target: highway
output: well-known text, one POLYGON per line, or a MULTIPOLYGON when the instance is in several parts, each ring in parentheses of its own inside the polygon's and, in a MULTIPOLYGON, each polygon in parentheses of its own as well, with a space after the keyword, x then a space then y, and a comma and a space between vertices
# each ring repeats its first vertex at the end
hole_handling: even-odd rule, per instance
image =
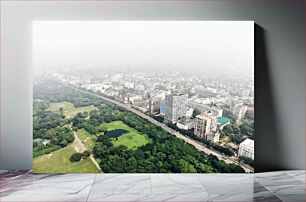
POLYGON ((182 139, 186 142, 192 145, 200 151, 202 151, 206 153, 207 154, 211 154, 215 156, 220 160, 222 160, 229 164, 230 163, 236 164, 241 166, 246 172, 254 172, 253 168, 246 164, 240 163, 238 163, 235 157, 232 157, 226 156, 215 150, 208 148, 203 144, 192 139, 192 138, 185 136, 169 127, 164 124, 157 121, 151 117, 131 107, 130 105, 124 104, 114 100, 101 95, 98 95, 94 93, 74 87, 69 85, 68 87, 72 87, 74 89, 87 94, 92 95, 119 106, 141 117, 162 128, 166 131, 174 135, 178 138, 182 139))

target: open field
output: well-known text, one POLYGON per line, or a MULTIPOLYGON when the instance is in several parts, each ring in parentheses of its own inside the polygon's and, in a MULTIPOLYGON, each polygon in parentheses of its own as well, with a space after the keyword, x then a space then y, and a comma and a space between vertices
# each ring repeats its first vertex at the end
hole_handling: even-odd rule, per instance
POLYGON ((95 109, 95 107, 91 105, 83 107, 80 107, 76 108, 72 103, 68 102, 60 102, 58 103, 50 103, 50 105, 46 110, 46 111, 50 111, 59 112, 59 109, 62 107, 64 111, 64 114, 66 118, 71 118, 77 115, 77 113, 82 112, 89 112, 95 109))
POLYGON ((70 145, 64 148, 48 154, 37 157, 33 159, 33 172, 36 173, 100 173, 100 172, 90 159, 91 158, 84 159, 78 162, 70 162, 70 156, 74 153, 76 153, 76 151, 73 144, 70 145))
POLYGON ((108 131, 118 129, 123 129, 128 131, 128 133, 122 135, 116 139, 112 139, 114 146, 124 145, 127 146, 128 149, 136 150, 137 148, 150 142, 150 139, 146 136, 142 134, 141 134, 136 130, 135 129, 128 126, 121 121, 114 121, 110 123, 107 123, 101 124, 106 127, 108 131))
POLYGON ((77 135, 81 140, 88 150, 91 151, 93 150, 95 143, 95 138, 94 136, 89 134, 85 129, 79 129, 76 133, 77 135))

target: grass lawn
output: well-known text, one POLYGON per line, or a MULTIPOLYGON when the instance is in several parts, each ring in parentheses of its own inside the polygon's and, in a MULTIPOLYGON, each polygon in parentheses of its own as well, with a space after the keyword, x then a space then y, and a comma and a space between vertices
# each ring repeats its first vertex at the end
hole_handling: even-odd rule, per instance
POLYGON ((62 107, 64 111, 64 114, 66 118, 71 118, 77 115, 77 113, 82 112, 89 112, 95 109, 94 106, 90 105, 89 106, 81 107, 76 108, 72 103, 68 102, 60 102, 58 103, 50 103, 50 106, 45 110, 48 111, 52 111, 59 112, 59 109, 62 107))
POLYGON ((150 141, 149 137, 145 136, 146 135, 141 134, 136 130, 135 129, 128 126, 121 121, 114 121, 110 123, 107 123, 101 124, 106 127, 108 131, 118 129, 123 129, 129 131, 128 133, 122 135, 116 139, 112 139, 114 146, 124 145, 127 146, 128 149, 136 150, 137 148, 150 142, 150 141))
POLYGON ((94 147, 95 143, 95 138, 94 136, 89 134, 85 129, 79 129, 76 133, 78 137, 82 140, 83 144, 86 146, 89 151, 92 151, 94 147))
POLYGON ((33 159, 33 172, 36 173, 99 173, 98 169, 92 162, 89 158, 84 160, 84 159, 78 162, 70 162, 70 158, 73 153, 76 153, 73 143, 65 148, 56 151, 49 154, 44 155, 37 157, 33 159))

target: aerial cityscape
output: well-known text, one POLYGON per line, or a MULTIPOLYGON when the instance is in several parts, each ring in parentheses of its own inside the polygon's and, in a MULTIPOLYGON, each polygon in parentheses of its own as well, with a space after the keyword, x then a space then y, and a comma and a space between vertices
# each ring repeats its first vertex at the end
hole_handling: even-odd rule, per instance
MULTIPOLYGON (((68 64, 63 61, 56 65, 47 61, 42 68, 36 69, 34 75, 33 118, 33 171, 39 173, 95 172, 112 173, 147 173, 171 173, 254 172, 254 87, 253 60, 247 61, 248 66, 246 71, 232 66, 237 61, 228 57, 227 61, 231 61, 229 67, 225 66, 222 61, 213 60, 205 62, 202 69, 197 63, 190 62, 190 66, 182 65, 179 57, 177 68, 175 63, 159 65, 144 60, 142 64, 151 64, 146 67, 132 62, 128 59, 123 59, 122 64, 108 62, 91 65, 77 64, 68 64), (210 61, 214 61, 214 68, 210 68, 210 61)), ((34 58, 43 52, 42 46, 36 41, 37 53, 34 58)), ((153 59, 162 60, 163 54, 154 52, 153 59)), ((42 59, 37 59, 36 66, 42 67, 42 59)), ((246 37, 249 41, 253 41, 253 35, 246 37)), ((74 56, 67 54, 63 57, 70 58, 74 56)), ((251 50, 247 55, 253 55, 251 50)), ((55 57, 55 52, 49 57, 55 57)), ((198 42, 191 45, 196 47, 198 42)), ((238 50, 240 45, 236 44, 238 50)))

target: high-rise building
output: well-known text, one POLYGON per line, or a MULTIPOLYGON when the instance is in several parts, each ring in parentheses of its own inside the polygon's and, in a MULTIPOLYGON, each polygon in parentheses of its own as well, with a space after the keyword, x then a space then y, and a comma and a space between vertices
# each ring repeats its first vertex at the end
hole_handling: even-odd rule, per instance
POLYGON ((207 139, 207 135, 212 132, 213 133, 215 133, 217 130, 218 121, 218 117, 215 115, 211 113, 210 114, 206 113, 202 113, 201 115, 197 115, 195 119, 195 121, 194 134, 198 137, 207 139))
POLYGON ((206 138, 208 133, 210 132, 211 124, 212 121, 211 120, 209 117, 201 115, 197 115, 195 119, 195 123, 194 132, 195 135, 201 138, 206 138))
POLYGON ((160 112, 160 105, 161 99, 159 98, 160 99, 156 98, 151 98, 149 101, 149 110, 150 114, 155 114, 160 112))
POLYGON ((241 120, 244 116, 248 108, 249 107, 241 105, 237 104, 239 105, 234 106, 233 113, 235 117, 237 122, 241 120))
POLYGON ((160 113, 161 115, 165 115, 165 99, 164 99, 160 101, 160 113))
POLYGON ((177 120, 186 116, 187 107, 187 103, 188 95, 186 94, 179 94, 175 95, 166 95, 165 100, 165 122, 168 123, 175 123, 177 120))
POLYGON ((151 95, 150 94, 149 105, 149 112, 152 114, 162 113, 163 112, 161 111, 165 109, 160 110, 162 104, 161 103, 163 99, 164 101, 165 97, 165 92, 159 92, 159 93, 151 95))
POLYGON ((238 156, 242 156, 247 157, 253 159, 254 159, 254 140, 248 139, 248 138, 245 140, 241 143, 240 142, 238 156))

